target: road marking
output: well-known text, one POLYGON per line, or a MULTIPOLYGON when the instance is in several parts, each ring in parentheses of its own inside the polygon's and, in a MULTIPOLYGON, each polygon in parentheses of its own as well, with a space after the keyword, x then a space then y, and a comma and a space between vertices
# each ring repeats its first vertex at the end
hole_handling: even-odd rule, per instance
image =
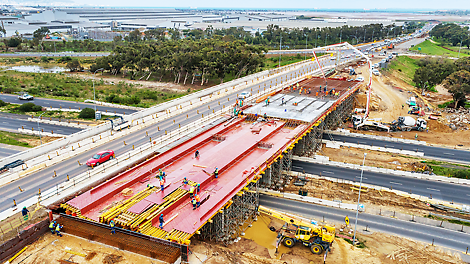
MULTIPOLYGON (((359 176, 357 176, 355 177, 360 179, 362 177, 359 176)), ((362 178, 364 179, 368 179, 368 178, 363 176, 362 178)))
POLYGON ((404 185, 401 183, 393 182, 389 182, 392 184, 399 185, 404 185))
POLYGON ((322 171, 322 172, 330 174, 334 174, 334 172, 326 171, 322 171))
POLYGON ((303 167, 295 166, 291 166, 294 168, 303 169, 303 167))
POLYGON ((453 156, 455 154, 451 153, 442 153, 448 155, 452 155, 453 156))
POLYGON ((438 189, 430 188, 426 188, 429 190, 434 191, 441 191, 438 189))

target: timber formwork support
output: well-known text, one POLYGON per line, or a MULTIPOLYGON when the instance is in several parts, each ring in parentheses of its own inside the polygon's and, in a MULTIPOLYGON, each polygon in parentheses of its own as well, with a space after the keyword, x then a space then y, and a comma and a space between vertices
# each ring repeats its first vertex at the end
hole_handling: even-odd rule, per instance
POLYGON ((244 235, 244 232, 247 227, 247 222, 253 221, 256 217, 259 204, 259 189, 258 180, 254 183, 251 183, 240 191, 232 198, 230 203, 219 210, 219 211, 210 221, 206 223, 200 231, 200 237, 203 239, 207 239, 228 244, 238 240, 240 236, 244 235))

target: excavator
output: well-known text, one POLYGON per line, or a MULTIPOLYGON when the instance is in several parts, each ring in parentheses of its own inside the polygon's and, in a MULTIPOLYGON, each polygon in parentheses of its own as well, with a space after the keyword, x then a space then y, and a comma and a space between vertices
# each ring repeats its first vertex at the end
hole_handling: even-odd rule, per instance
POLYGON ((263 206, 259 206, 258 211, 263 214, 276 218, 285 222, 285 223, 278 231, 274 227, 270 227, 270 230, 278 233, 278 241, 276 245, 276 252, 280 243, 289 248, 291 248, 298 242, 309 248, 313 254, 320 254, 324 251, 330 251, 335 238, 335 227, 325 225, 321 226, 316 224, 316 222, 293 215, 270 209, 263 206))

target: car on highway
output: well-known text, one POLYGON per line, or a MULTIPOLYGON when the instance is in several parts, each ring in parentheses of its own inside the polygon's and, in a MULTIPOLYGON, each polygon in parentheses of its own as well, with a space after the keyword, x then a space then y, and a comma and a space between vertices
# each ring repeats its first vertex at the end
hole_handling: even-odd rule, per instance
POLYGON ((94 167, 98 166, 103 163, 114 158, 114 151, 112 150, 104 150, 106 151, 101 151, 97 153, 88 160, 87 159, 86 165, 89 166, 94 167))
POLYGON ((238 99, 242 99, 242 100, 247 98, 251 96, 251 93, 247 91, 243 92, 238 95, 238 99))
POLYGON ((27 93, 23 93, 19 95, 18 94, 18 99, 23 100, 32 100, 35 98, 27 93))
POLYGON ((372 71, 372 75, 373 74, 377 76, 381 75, 380 74, 379 70, 377 69, 373 69, 372 71))
POLYGON ((364 77, 360 76, 359 76, 354 80, 357 81, 363 82, 364 81, 364 77))

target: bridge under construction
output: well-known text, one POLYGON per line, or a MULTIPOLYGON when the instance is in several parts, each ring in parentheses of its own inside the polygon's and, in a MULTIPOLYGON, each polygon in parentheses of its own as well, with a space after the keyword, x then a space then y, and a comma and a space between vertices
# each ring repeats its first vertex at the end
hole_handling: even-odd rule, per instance
POLYGON ((61 205, 62 211, 61 221, 65 223, 64 231, 73 234, 152 257, 167 262, 175 262, 180 256, 182 262, 187 262, 192 237, 227 243, 237 240, 243 233, 247 223, 256 219, 260 187, 281 190, 291 181, 285 172, 291 169, 292 155, 303 155, 314 152, 320 147, 323 131, 340 125, 352 112, 354 98, 360 87, 361 82, 330 78, 326 79, 308 76, 306 79, 247 105, 237 104, 238 116, 230 116, 197 135, 164 152, 154 154, 145 161, 96 186, 91 188, 61 205), (196 191, 200 199, 200 206, 194 210, 190 190, 199 186, 200 190, 196 191), (163 190, 158 175, 160 169, 166 173, 163 190), (111 220, 117 225, 116 234, 110 235, 109 224, 111 220), (160 227, 159 220, 161 214, 165 223, 160 227), (218 177, 213 174, 217 167, 218 177))

